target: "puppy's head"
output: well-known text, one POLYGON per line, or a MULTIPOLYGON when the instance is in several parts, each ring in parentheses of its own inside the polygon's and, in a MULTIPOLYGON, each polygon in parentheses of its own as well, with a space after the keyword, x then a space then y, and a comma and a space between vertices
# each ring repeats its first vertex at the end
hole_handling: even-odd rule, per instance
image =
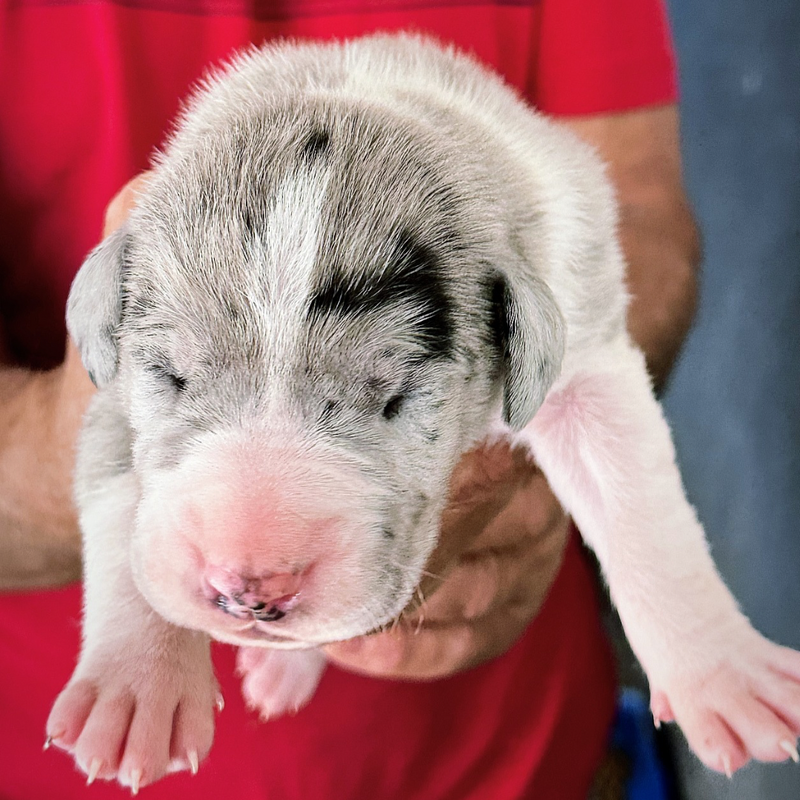
POLYGON ((449 477, 459 455, 479 438, 496 412, 517 429, 532 417, 558 370, 562 347, 560 317, 549 292, 521 262, 502 203, 478 161, 459 153, 432 129, 384 109, 331 100, 286 102, 259 113, 241 112, 196 138, 177 135, 129 222, 91 254, 75 282, 68 307, 68 325, 97 384, 123 398, 133 435, 133 465, 142 489, 131 550, 137 584, 156 610, 180 625, 204 629, 223 641, 294 646, 348 638, 387 623, 407 605, 435 543, 449 477))

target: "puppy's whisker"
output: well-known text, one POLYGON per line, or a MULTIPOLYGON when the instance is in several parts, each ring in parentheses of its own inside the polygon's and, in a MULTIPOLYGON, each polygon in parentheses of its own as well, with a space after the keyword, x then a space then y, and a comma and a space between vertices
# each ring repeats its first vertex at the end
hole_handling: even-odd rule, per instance
POLYGON ((393 634, 397 629, 397 628, 401 626, 404 614, 401 610, 401 613, 393 619, 389 631, 393 634))
POLYGON ((414 632, 417 636, 424 625, 425 618, 427 613, 427 602, 421 587, 419 585, 416 590, 416 597, 415 595, 416 606, 415 611, 419 614, 414 632))
POLYGON ((415 635, 419 635, 424 625, 425 618, 424 609, 420 611, 416 626, 414 632, 415 635))

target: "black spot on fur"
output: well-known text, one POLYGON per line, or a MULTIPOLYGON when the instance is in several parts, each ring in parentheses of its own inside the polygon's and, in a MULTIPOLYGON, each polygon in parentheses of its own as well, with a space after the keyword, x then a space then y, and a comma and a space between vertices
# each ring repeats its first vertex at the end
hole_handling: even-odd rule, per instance
POLYGON ((321 410, 319 417, 319 421, 323 423, 327 422, 335 416, 340 406, 339 402, 334 400, 327 400, 321 410))
POLYGON ((311 322, 332 315, 346 316, 372 313, 398 302, 409 302, 413 309, 408 318, 409 325, 431 357, 446 358, 452 356, 453 342, 453 304, 445 289, 445 281, 433 250, 420 243, 408 230, 402 230, 397 238, 391 256, 385 266, 364 272, 344 275, 340 273, 328 279, 313 293, 309 303, 307 315, 311 322))
POLYGON ((249 238, 253 238, 257 232, 257 228, 254 215, 252 214, 250 209, 245 205, 240 210, 242 226, 245 233, 249 238))
POLYGON ((303 144, 301 152, 302 156, 309 160, 313 160, 325 154, 330 149, 330 136, 329 131, 318 129, 313 131, 303 144))
POLYGON ((495 273, 487 281, 487 291, 490 310, 490 324, 488 332, 489 342, 496 354, 497 364, 500 371, 504 371, 509 358, 509 345, 512 334, 512 324, 508 312, 510 299, 508 286, 504 277, 495 273))
POLYGON ((231 296, 227 296, 222 299, 223 308, 228 319, 235 322, 240 322, 246 319, 245 312, 237 300, 231 296))

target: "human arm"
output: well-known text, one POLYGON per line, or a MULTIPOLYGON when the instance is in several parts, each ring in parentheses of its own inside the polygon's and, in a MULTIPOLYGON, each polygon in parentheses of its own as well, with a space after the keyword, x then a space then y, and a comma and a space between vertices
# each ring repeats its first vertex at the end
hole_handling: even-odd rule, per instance
POLYGON ((93 390, 74 346, 69 344, 63 365, 46 373, 0 365, 0 519, 0 590, 6 591, 64 584, 80 578, 80 538, 75 510, 71 498, 71 475, 74 449, 81 418, 93 390))
POLYGON ((606 163, 616 189, 620 212, 619 235, 628 266, 628 285, 631 297, 628 315, 628 328, 634 340, 645 354, 651 376, 657 389, 664 385, 693 319, 696 304, 698 271, 700 259, 700 238, 683 188, 679 136, 678 108, 671 104, 620 113, 565 118, 564 123, 595 148, 606 163))
MULTIPOLYGON (((83 415, 95 390, 82 363, 77 346, 68 338, 63 365, 46 372, 4 366, 0 346, 0 592, 56 586, 79 580, 81 576, 81 538, 72 497, 72 477, 75 449, 83 415)), ((144 173, 127 184, 112 200, 105 212, 103 237, 112 232, 125 220, 148 173, 144 173)))

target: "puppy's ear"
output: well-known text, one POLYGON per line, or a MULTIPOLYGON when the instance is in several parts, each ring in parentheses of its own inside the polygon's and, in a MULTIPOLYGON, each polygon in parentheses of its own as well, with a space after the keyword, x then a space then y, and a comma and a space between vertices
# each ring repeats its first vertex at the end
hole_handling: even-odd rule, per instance
POLYGON ((102 387, 112 380, 116 373, 117 365, 116 333, 120 322, 122 307, 122 269, 127 237, 127 227, 123 225, 103 240, 90 254, 81 267, 71 287, 67 304, 67 327, 81 354, 82 361, 93 383, 98 387, 102 387))
POLYGON ((512 283, 506 276, 496 275, 492 287, 492 298, 495 338, 502 357, 504 387, 503 402, 503 420, 514 430, 520 430, 533 418, 559 374, 564 351, 565 327, 562 315, 548 286, 535 276, 526 275, 526 280, 512 283))

